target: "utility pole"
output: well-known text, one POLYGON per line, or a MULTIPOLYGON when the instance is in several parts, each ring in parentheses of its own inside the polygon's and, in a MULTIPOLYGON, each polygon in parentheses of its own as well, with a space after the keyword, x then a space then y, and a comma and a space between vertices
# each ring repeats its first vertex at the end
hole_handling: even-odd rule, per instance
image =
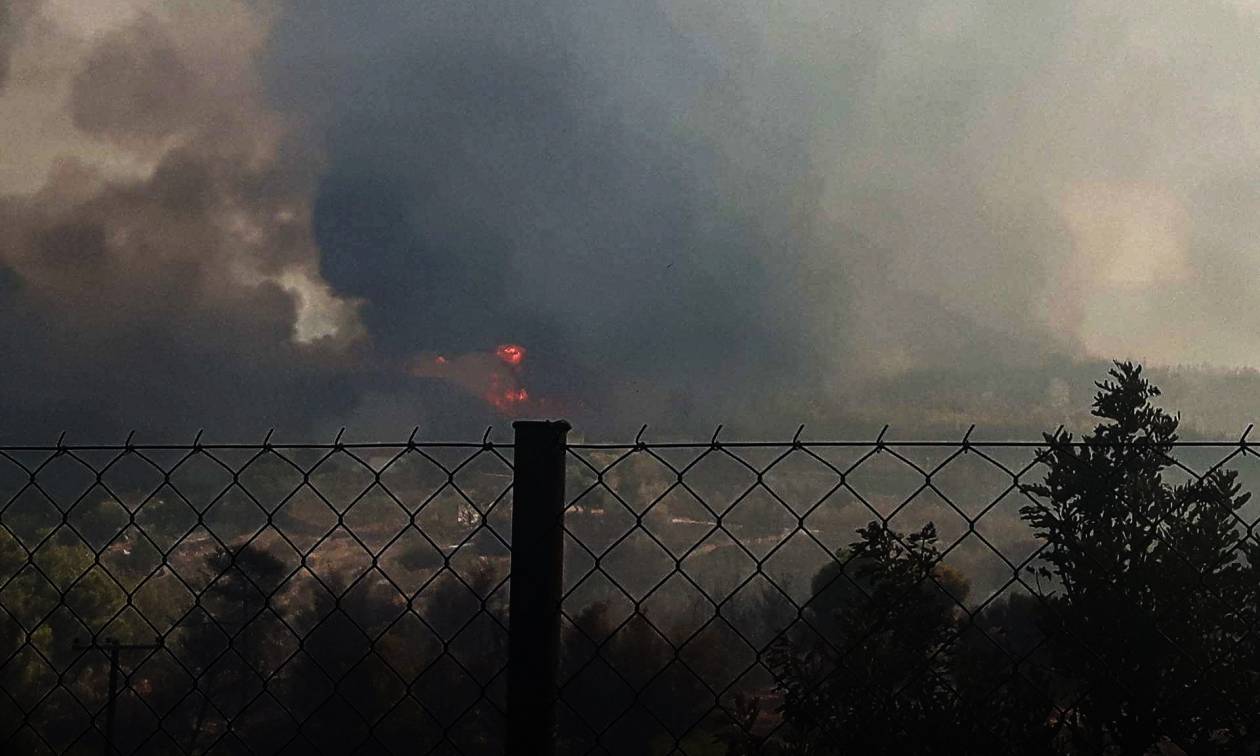
POLYGON ((148 651, 163 647, 161 638, 155 638, 154 644, 120 644, 116 639, 108 638, 102 643, 91 641, 86 643, 76 640, 73 646, 76 650, 90 651, 95 650, 108 651, 110 662, 109 683, 106 713, 104 755, 110 756, 115 752, 114 739, 118 685, 118 677, 120 669, 120 653, 124 651, 148 651))

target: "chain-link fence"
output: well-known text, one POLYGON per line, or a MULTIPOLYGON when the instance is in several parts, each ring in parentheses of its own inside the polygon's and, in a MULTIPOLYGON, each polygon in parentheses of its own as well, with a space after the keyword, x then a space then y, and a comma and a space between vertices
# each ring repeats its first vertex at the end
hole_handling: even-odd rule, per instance
POLYGON ((374 445, 5 448, 0 454, 4 507, 0 514, 0 654, 0 740, 3 752, 242 753, 448 752, 487 753, 502 751, 512 469, 511 445, 402 443, 374 445))
POLYGON ((11 753, 540 753, 587 754, 1247 752, 1259 743, 1260 651, 1253 632, 1260 603, 1254 507, 1243 492, 1260 482, 1260 467, 1249 444, 1053 438, 1032 442, 809 441, 593 444, 564 442, 564 425, 518 423, 516 444, 373 444, 5 447, 0 454, 0 742, 11 753))

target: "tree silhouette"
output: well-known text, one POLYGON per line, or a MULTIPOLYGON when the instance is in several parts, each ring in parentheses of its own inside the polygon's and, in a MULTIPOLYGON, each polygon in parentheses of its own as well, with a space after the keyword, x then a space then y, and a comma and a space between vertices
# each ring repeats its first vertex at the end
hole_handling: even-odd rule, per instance
POLYGON ((284 636, 278 632, 267 593, 289 572, 284 564, 256 541, 233 548, 232 553, 217 551, 206 557, 206 568, 217 577, 201 598, 202 612, 191 615, 176 641, 175 652, 199 675, 197 705, 190 727, 188 750, 194 751, 207 741, 214 742, 230 720, 237 730, 250 735, 267 726, 276 737, 282 723, 274 721, 264 724, 245 714, 251 701, 260 695, 272 670, 292 652, 282 644, 284 636))
POLYGON ((1025 753, 1146 753, 1174 747, 1188 753, 1239 753, 1260 746, 1260 646, 1252 630, 1260 621, 1260 549, 1238 512, 1247 502, 1234 472, 1218 466, 1196 475, 1171 458, 1179 420, 1151 403, 1160 394, 1131 363, 1116 363, 1092 402, 1099 425, 1078 443, 1065 433, 1046 437, 1044 482, 1020 487, 1030 502, 1020 512, 1044 546, 1032 570, 1032 594, 1013 594, 968 611, 966 580, 941 564, 932 523, 915 533, 899 534, 878 522, 858 531, 859 539, 814 577, 812 599, 801 622, 776 646, 769 660, 778 683, 789 753, 998 753, 1015 746, 1025 753), (1173 466, 1188 474, 1181 484, 1164 479, 1173 466))
MULTIPOLYGON (((958 707, 965 716, 985 719, 986 725, 981 735, 988 743, 987 752, 997 753, 1050 754, 1063 752, 1064 740, 1056 712, 1054 692, 1061 684, 1053 675, 1042 629, 1045 607, 1036 597, 1020 592, 1008 592, 976 610, 960 628, 951 671, 959 696, 958 707)), ((972 753, 986 749, 972 748, 972 753)))
POLYGON ((813 754, 854 753, 951 753, 974 742, 959 724, 958 698, 949 673, 962 603, 970 590, 967 581, 958 573, 941 564, 935 527, 930 522, 917 532, 902 535, 875 521, 859 531, 859 540, 814 577, 812 600, 804 623, 770 654, 770 666, 780 686, 783 717, 791 732, 792 752, 813 754))
POLYGON ((1036 570, 1038 596, 1045 604, 1044 620, 1057 673, 1071 682, 1061 702, 1063 718, 1078 748, 1095 752, 1143 753, 1168 740, 1189 752, 1239 752, 1244 740, 1255 742, 1258 706, 1255 643, 1250 631, 1256 619, 1258 581, 1256 549, 1236 511, 1250 498, 1240 492, 1235 472, 1216 468, 1177 486, 1165 481, 1179 420, 1151 404, 1160 391, 1142 377, 1140 366, 1118 362, 1098 388, 1092 411, 1102 421, 1076 445, 1067 434, 1046 437, 1048 471, 1042 483, 1024 488, 1031 501, 1020 512, 1046 545, 1036 570))

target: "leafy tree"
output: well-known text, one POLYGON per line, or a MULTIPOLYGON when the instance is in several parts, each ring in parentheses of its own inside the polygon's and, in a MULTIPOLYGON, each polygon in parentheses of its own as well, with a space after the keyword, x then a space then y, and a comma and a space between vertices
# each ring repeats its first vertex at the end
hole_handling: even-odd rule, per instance
POLYGON ((1020 592, 1008 592, 974 610, 968 621, 962 623, 954 652, 951 673, 959 695, 959 706, 962 712, 974 718, 983 717, 986 721, 984 735, 994 747, 991 751, 1030 754, 1061 753, 1065 743, 1055 715, 1055 690, 1060 684, 1053 674, 1042 631, 1044 606, 1036 597, 1020 592))
POLYGON ((1237 513, 1250 496, 1240 492, 1235 472, 1218 468, 1177 486, 1165 481, 1179 420, 1151 403, 1160 391, 1142 377, 1140 366, 1118 362, 1098 388, 1092 413, 1102 421, 1077 444, 1067 434, 1046 437, 1048 471, 1042 484, 1025 487, 1031 502, 1020 511, 1046 545, 1036 570, 1037 592, 1048 608, 1044 620, 1057 673, 1072 683, 1059 701, 1077 747, 1092 752, 1143 753, 1168 740, 1189 752, 1238 752, 1244 740, 1255 740, 1260 700, 1251 627, 1255 620, 1260 577, 1256 549, 1237 513))
POLYGON ((66 529, 50 536, 30 557, 13 540, 0 541, 0 569, 3 604, 0 610, 0 742, 13 735, 27 717, 44 724, 41 735, 59 747, 67 746, 90 726, 87 715, 67 697, 52 692, 60 683, 57 675, 69 673, 79 681, 78 692, 90 706, 104 705, 109 666, 103 653, 82 650, 75 645, 105 631, 126 639, 145 636, 144 629, 129 616, 115 620, 125 601, 121 591, 94 564, 92 550, 66 529))
POLYGON ((284 635, 271 627, 267 593, 287 572, 285 565, 256 541, 235 547, 231 553, 215 552, 206 557, 206 568, 217 577, 201 597, 202 611, 189 617, 177 639, 175 651, 199 678, 198 706, 190 728, 189 751, 220 738, 225 723, 214 721, 220 716, 228 720, 238 720, 237 727, 247 732, 259 725, 242 714, 251 700, 260 694, 268 672, 290 652, 283 646, 284 635))
POLYGON ((911 534, 901 535, 876 521, 859 531, 859 541, 816 575, 807 624, 774 649, 769 659, 783 700, 782 715, 791 732, 792 752, 815 754, 848 753, 950 753, 974 743, 959 724, 957 694, 950 679, 950 662, 959 627, 960 607, 970 589, 965 578, 941 564, 935 528, 931 523, 911 534))

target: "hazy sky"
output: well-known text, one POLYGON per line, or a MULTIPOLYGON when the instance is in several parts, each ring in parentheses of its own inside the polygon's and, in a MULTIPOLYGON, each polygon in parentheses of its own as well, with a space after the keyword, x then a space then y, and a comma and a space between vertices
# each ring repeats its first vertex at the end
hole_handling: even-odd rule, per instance
POLYGON ((1080 418, 1104 359, 1129 356, 1157 366, 1198 365, 1165 375, 1170 398, 1206 431, 1242 428, 1260 393, 1260 108, 1260 3, 1253 0, 975 2, 936 0, 602 0, 362 0, 9 0, 0 6, 0 438, 115 437, 134 427, 153 438, 188 437, 200 426, 219 437, 247 437, 275 424, 294 437, 348 425, 357 437, 404 434, 417 424, 438 435, 467 435, 516 415, 567 415, 589 436, 632 434, 641 422, 684 433, 721 422, 748 435, 788 435, 799 421, 842 434, 890 422, 909 429, 1030 428, 1080 418))

